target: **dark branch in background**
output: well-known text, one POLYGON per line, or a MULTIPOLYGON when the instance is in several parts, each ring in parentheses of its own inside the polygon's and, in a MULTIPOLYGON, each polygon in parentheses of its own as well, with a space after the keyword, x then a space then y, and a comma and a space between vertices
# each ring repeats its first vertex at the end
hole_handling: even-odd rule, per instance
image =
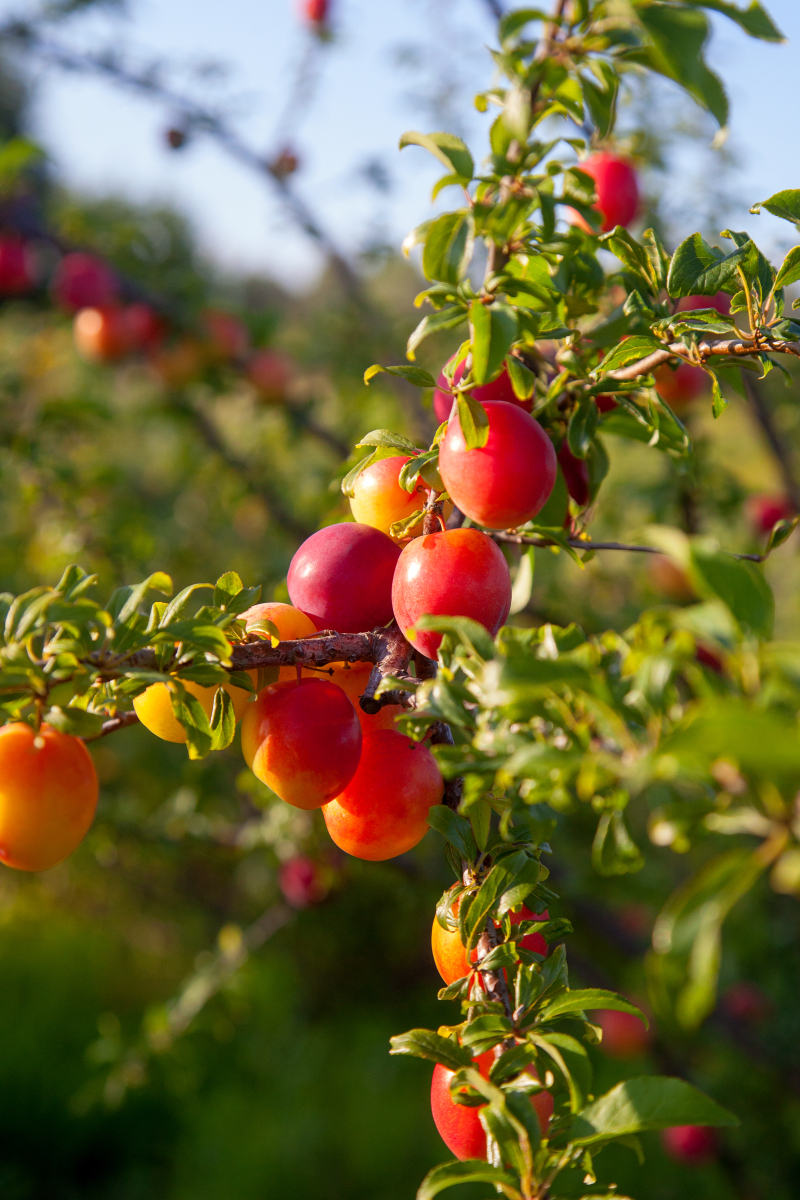
POLYGON ((488 9, 490 14, 494 21, 499 21, 504 15, 504 11, 498 0, 484 0, 485 4, 488 9))
POLYGON ((0 42, 12 43, 22 50, 35 55, 43 61, 66 71, 98 75, 139 94, 167 105, 191 131, 205 134, 225 150, 229 156, 271 183, 285 208, 295 223, 327 256, 343 288, 352 302, 364 309, 369 307, 361 282, 329 234, 324 229, 307 204, 293 189, 287 178, 275 172, 264 156, 248 146, 230 126, 224 116, 158 82, 154 71, 138 72, 127 67, 114 52, 82 53, 61 45, 42 35, 33 22, 16 18, 0 26, 0 42))
POLYGON ((745 390, 760 428, 768 444, 778 463, 784 488, 796 511, 800 511, 800 484, 797 479, 790 450, 781 437, 775 425, 772 412, 759 387, 748 371, 742 370, 741 373, 745 390))
POLYGON ((303 541, 313 532, 313 528, 294 517, 285 506, 279 489, 268 482, 263 474, 263 467, 257 467, 242 459, 227 447, 212 420, 198 407, 189 403, 180 393, 173 392, 168 395, 167 404, 173 411, 189 418, 209 448, 229 467, 241 476, 247 483, 251 491, 261 496, 270 513, 286 530, 303 541))
MULTIPOLYGON (((663 550, 651 546, 612 542, 598 542, 586 541, 576 538, 567 538, 568 545, 577 550, 587 551, 598 550, 610 550, 634 552, 653 554, 662 554, 663 550)), ((516 532, 494 532, 490 535, 495 541, 520 545, 528 545, 542 547, 558 546, 560 543, 552 539, 515 533, 516 532)), ((729 552, 731 557, 736 559, 763 563, 765 556, 756 554, 741 554, 729 552)))

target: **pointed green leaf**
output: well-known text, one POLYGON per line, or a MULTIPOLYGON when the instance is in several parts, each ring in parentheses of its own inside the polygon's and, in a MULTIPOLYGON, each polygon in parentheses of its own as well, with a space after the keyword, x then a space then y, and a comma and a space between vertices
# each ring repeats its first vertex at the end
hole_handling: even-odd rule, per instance
POLYGON ((435 132, 428 134, 423 134, 416 131, 409 131, 402 135, 399 144, 401 150, 409 145, 417 145, 426 149, 436 157, 448 169, 467 182, 471 179, 474 173, 474 163, 471 155, 463 140, 450 133, 444 132, 435 132))
POLYGON ((482 1160, 463 1160, 440 1165, 432 1169, 425 1178, 416 1195, 416 1200, 431 1200, 441 1192, 450 1187, 466 1183, 483 1183, 492 1184, 503 1190, 506 1195, 512 1197, 519 1197, 517 1177, 482 1160))
POLYGON ((698 1090, 682 1080, 668 1077, 650 1076, 625 1081, 582 1110, 570 1131, 569 1139, 573 1144, 582 1145, 680 1125, 735 1126, 739 1124, 738 1118, 698 1090))

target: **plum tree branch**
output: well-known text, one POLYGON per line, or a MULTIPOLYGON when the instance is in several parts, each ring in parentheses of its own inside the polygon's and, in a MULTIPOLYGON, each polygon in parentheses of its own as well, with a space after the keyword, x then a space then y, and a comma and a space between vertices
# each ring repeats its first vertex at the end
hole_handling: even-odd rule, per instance
POLYGON ((703 365, 712 356, 745 357, 765 352, 784 353, 800 357, 800 344, 779 339, 764 338, 752 339, 738 337, 713 342, 701 341, 696 344, 698 360, 688 357, 686 344, 679 342, 671 343, 637 361, 607 373, 604 378, 622 381, 630 381, 652 372, 656 367, 676 358, 694 365, 703 365))
MULTIPOLYGON (((664 553, 658 547, 617 542, 596 542, 574 538, 567 538, 570 547, 581 551, 610 550, 657 554, 664 553)), ((512 531, 492 532, 493 541, 538 547, 548 547, 561 545, 557 540, 544 537, 520 534, 512 531)), ((743 554, 728 552, 733 559, 757 562, 763 562, 766 556, 757 554, 743 554)))

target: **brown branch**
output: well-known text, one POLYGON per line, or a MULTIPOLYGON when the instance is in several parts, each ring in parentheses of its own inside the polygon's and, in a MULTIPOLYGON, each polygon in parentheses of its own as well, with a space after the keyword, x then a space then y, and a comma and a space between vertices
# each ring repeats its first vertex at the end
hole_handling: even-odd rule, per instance
MULTIPOLYGON (((652 546, 622 543, 618 542, 600 542, 586 541, 576 538, 567 539, 569 546, 577 550, 610 550, 636 552, 655 554, 662 554, 663 550, 652 546)), ((537 547, 559 546, 560 542, 542 537, 530 536, 508 531, 492 532, 491 536, 495 541, 520 545, 529 545, 537 547)), ((727 552, 733 559, 757 562, 763 562, 766 556, 755 554, 742 554, 727 552)))
POLYGON ((711 343, 702 340, 696 344, 697 359, 689 356, 686 346, 681 342, 672 343, 625 367, 610 371, 603 378, 621 381, 630 381, 650 373, 654 368, 675 358, 693 365, 704 365, 708 358, 715 356, 744 357, 765 352, 785 353, 800 357, 800 343, 794 343, 781 340, 772 340, 732 338, 711 343))
MULTIPOLYGON (((458 811, 462 799, 464 782, 463 777, 457 777, 452 779, 446 780, 444 792, 443 803, 454 811, 458 811)), ((431 744, 449 745, 454 746, 454 738, 450 727, 446 722, 437 721, 431 726, 430 735, 431 744)))
POLYGON ((92 737, 81 739, 85 742, 91 742, 112 734, 122 728, 139 723, 138 715, 133 711, 121 713, 117 716, 108 720, 104 723, 100 732, 92 737))

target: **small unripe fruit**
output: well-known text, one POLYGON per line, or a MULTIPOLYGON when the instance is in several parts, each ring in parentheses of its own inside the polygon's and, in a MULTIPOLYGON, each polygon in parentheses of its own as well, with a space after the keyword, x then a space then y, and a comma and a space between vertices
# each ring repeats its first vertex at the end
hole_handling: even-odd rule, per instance
MULTIPOLYGON (((503 401, 530 411, 533 399, 521 400, 515 395, 508 371, 505 364, 499 375, 488 383, 477 385, 469 390, 470 397, 482 403, 489 401, 503 401)), ((454 397, 448 390, 451 386, 442 370, 437 380, 437 386, 433 396, 434 411, 439 424, 449 419, 454 397)), ((456 366, 453 375, 453 386, 457 385, 464 376, 466 365, 466 359, 456 366)))
POLYGON ((329 835, 339 848, 352 856, 369 861, 383 861, 406 852, 418 844, 427 833, 429 808, 442 802, 444 783, 438 764, 427 747, 395 731, 383 729, 365 736, 357 771, 341 793, 322 810, 329 835))
POLYGON ((112 270, 101 260, 83 252, 71 252, 63 256, 56 268, 52 282, 52 290, 57 303, 72 312, 85 308, 107 308, 115 303, 118 295, 118 282, 112 270))
POLYGON ((708 1164, 717 1156, 718 1146, 717 1136, 713 1128, 700 1126, 689 1125, 671 1127, 663 1130, 661 1134, 662 1145, 668 1156, 677 1162, 692 1166, 700 1166, 708 1164))
MULTIPOLYGON (((170 689, 166 683, 154 683, 133 700, 133 706, 141 724, 160 739, 184 745, 187 741, 186 731, 173 714, 170 689)), ((181 681, 185 689, 199 701, 206 715, 210 721, 218 686, 205 687, 191 681, 181 681)), ((223 685, 233 703, 236 720, 240 720, 251 697, 251 693, 228 684, 223 685)))
POLYGON ((426 631, 410 632, 418 618, 426 614, 469 617, 482 624, 493 637, 508 617, 511 601, 511 585, 508 567, 502 552, 486 534, 471 528, 459 528, 415 538, 403 551, 397 563, 392 586, 392 601, 395 618, 402 632, 421 653, 435 659, 441 640, 441 634, 426 631))
POLYGON ((291 602, 314 621, 319 629, 329 628, 342 632, 364 632, 388 623, 392 615, 392 579, 401 550, 386 534, 368 525, 357 523, 341 523, 323 528, 307 539, 294 555, 286 578, 291 602))
POLYGON ((302 678, 299 682, 278 682, 263 689, 247 709, 242 725, 242 750, 247 764, 258 778, 289 804, 302 809, 319 808, 339 794, 356 772, 361 754, 362 732, 353 707, 341 688, 326 680, 302 678))
MULTIPOLYGON (((593 178, 597 197, 595 207, 602 217, 602 231, 606 233, 618 225, 626 226, 635 219, 639 206, 639 191, 636 173, 630 162, 603 150, 595 154, 585 161, 578 164, 579 169, 593 178)), ((589 232, 590 228, 585 219, 573 210, 571 220, 589 232)))
POLYGON ((98 780, 90 754, 81 740, 61 733, 45 724, 37 733, 27 724, 11 723, 0 728, 0 861, 16 869, 38 871, 50 869, 68 857, 82 841, 93 821, 98 797, 98 780))
POLYGON ((388 536, 392 524, 412 515, 414 511, 424 507, 428 489, 419 480, 410 494, 399 485, 398 478, 403 467, 411 458, 398 456, 379 460, 362 471, 354 485, 350 506, 355 521, 379 529, 388 536))
POLYGON ((452 416, 440 447, 439 468, 444 485, 456 506, 473 521, 488 528, 500 530, 520 525, 533 518, 544 505, 554 486, 557 469, 556 453, 549 438, 537 421, 519 408, 500 402, 488 402, 484 406, 489 423, 489 434, 485 446, 469 449, 456 413, 452 416))
POLYGON ((603 1010, 595 1014, 595 1020, 602 1028, 601 1050, 611 1057, 623 1060, 638 1057, 646 1052, 651 1042, 651 1036, 641 1020, 633 1014, 615 1010, 603 1010))

